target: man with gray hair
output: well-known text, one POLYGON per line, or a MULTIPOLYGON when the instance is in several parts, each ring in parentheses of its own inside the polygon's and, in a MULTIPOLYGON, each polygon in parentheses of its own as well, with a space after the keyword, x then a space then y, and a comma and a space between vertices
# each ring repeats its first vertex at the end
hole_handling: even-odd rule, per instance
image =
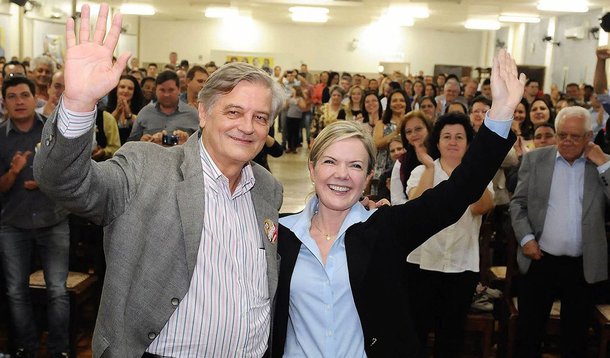
POLYGON ((581 357, 587 349, 588 324, 592 306, 591 284, 608 279, 608 256, 605 228, 605 206, 610 200, 610 170, 610 160, 598 146, 592 143, 592 135, 589 111, 580 107, 566 107, 558 113, 555 121, 557 144, 537 149, 525 154, 519 172, 518 183, 510 205, 512 224, 519 246, 517 260, 523 276, 518 294, 517 357, 541 357, 541 343, 554 299, 561 298, 561 357, 581 357))
POLYGON ((441 109, 441 113, 445 113, 449 105, 454 102, 459 102, 463 104, 468 108, 468 103, 465 103, 463 97, 459 97, 460 95, 460 86, 457 80, 453 78, 451 78, 445 82, 443 89, 443 94, 436 97, 437 107, 441 109))
POLYGON ((142 142, 128 142, 108 161, 97 163, 89 159, 96 101, 116 86, 130 54, 124 54, 112 65, 112 53, 117 43, 121 27, 121 15, 117 13, 106 36, 108 5, 102 4, 93 38, 89 39, 90 6, 84 5, 81 12, 80 45, 76 43, 73 19, 68 19, 64 94, 57 111, 47 122, 42 135, 42 145, 35 159, 34 172, 42 190, 73 212, 105 226, 104 249, 107 267, 101 301, 92 343, 93 357, 262 357, 269 347, 271 315, 277 284, 279 262, 276 251, 278 212, 282 199, 282 187, 264 168, 250 162, 264 145, 268 131, 284 101, 283 90, 263 71, 245 63, 226 64, 211 75, 199 95, 199 124, 202 129, 191 136, 184 145, 169 148, 142 142))

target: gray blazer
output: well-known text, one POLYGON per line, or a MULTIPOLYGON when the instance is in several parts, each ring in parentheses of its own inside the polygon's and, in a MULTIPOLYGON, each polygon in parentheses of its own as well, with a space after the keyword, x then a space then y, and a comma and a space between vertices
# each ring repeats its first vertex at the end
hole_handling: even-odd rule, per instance
MULTIPOLYGON (((515 237, 519 243, 527 234, 534 234, 536 240, 539 240, 543 231, 557 151, 556 146, 550 146, 534 150, 524 155, 519 172, 519 180, 510 205, 510 210, 515 237)), ((585 280, 589 283, 593 283, 605 280, 608 276, 608 264, 607 245, 605 227, 605 204, 610 201, 610 188, 608 184, 610 177, 610 169, 600 175, 595 164, 587 160, 585 167, 582 220, 583 259, 585 280)), ((521 246, 518 245, 517 259, 520 271, 524 274, 528 272, 531 260, 523 254, 521 246)))
MULTIPOLYGON (((92 345, 94 357, 140 357, 163 327, 188 289, 195 265, 203 227, 204 176, 201 164, 198 133, 193 134, 184 145, 165 149, 157 144, 138 142, 125 144, 111 160, 100 163, 90 160, 92 132, 72 140, 64 137, 58 132, 55 113, 46 123, 42 136, 40 149, 35 157, 34 166, 35 177, 43 191, 72 212, 105 226, 104 247, 107 269, 92 345)), ((256 183, 251 192, 260 229, 260 236, 266 252, 270 301, 274 305, 279 263, 275 242, 271 243, 264 230, 265 220, 270 219, 278 228, 278 213, 282 200, 282 187, 264 168, 252 162, 256 183)))

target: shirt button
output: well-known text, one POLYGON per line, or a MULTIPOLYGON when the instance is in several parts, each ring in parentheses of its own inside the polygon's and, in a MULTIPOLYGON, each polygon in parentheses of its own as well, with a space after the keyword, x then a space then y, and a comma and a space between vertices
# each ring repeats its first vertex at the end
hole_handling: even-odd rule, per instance
POLYGON ((45 141, 45 145, 48 146, 50 146, 51 141, 48 137, 45 141))
POLYGON ((176 305, 177 307, 179 303, 179 299, 177 298, 172 298, 171 301, 172 306, 176 307, 176 305))
POLYGON ((329 337, 332 336, 332 331, 330 330, 328 330, 326 335, 329 337))
POLYGON ((149 332, 148 334, 148 338, 151 340, 154 340, 156 338, 157 334, 153 332, 149 332))
POLYGON ((50 134, 48 138, 51 142, 53 139, 53 134, 50 134))

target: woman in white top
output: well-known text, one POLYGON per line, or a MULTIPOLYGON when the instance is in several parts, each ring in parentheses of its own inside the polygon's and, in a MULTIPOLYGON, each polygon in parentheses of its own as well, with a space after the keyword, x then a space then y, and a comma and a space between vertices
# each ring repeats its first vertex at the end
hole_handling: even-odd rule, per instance
MULTIPOLYGON (((408 255, 407 260, 410 264, 411 282, 417 289, 410 290, 412 311, 418 335, 424 347, 429 330, 434 329, 434 357, 459 357, 463 340, 463 329, 466 317, 476 285, 479 280, 479 231, 483 215, 494 207, 492 183, 490 183, 478 201, 470 205, 458 221, 436 234, 408 255)), ((423 164, 413 170, 407 184, 408 198, 412 200, 420 196, 427 190, 448 179, 456 167, 460 164, 474 133, 468 116, 454 112, 442 116, 437 120, 430 138, 430 155, 439 159, 433 161, 429 155, 419 159, 423 164)))

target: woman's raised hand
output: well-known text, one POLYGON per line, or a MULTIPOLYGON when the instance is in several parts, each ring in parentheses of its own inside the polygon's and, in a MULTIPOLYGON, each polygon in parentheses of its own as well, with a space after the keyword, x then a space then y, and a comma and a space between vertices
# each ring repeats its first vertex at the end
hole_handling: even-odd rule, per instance
POLYGON ((494 60, 491 75, 492 105, 488 116, 497 120, 505 120, 511 118, 517 105, 521 100, 523 96, 526 80, 526 76, 522 73, 518 76, 517 67, 514 60, 505 49, 500 49, 494 60))
POLYGON ((416 155, 419 162, 423 164, 426 168, 430 168, 434 167, 434 162, 433 158, 429 155, 426 148, 424 144, 420 144, 420 145, 415 146, 416 155))
POLYGON ((67 47, 64 73, 65 77, 65 90, 63 94, 64 108, 75 111, 84 112, 93 110, 98 100, 104 96, 116 86, 120 76, 127 63, 130 53, 121 54, 114 65, 112 61, 113 53, 119 38, 122 21, 122 14, 115 14, 109 31, 106 35, 106 25, 109 9, 107 4, 101 4, 93 37, 90 40, 90 9, 88 5, 83 5, 81 11, 81 17, 79 33, 79 43, 77 44, 74 19, 69 18, 66 25, 66 31, 67 47))

